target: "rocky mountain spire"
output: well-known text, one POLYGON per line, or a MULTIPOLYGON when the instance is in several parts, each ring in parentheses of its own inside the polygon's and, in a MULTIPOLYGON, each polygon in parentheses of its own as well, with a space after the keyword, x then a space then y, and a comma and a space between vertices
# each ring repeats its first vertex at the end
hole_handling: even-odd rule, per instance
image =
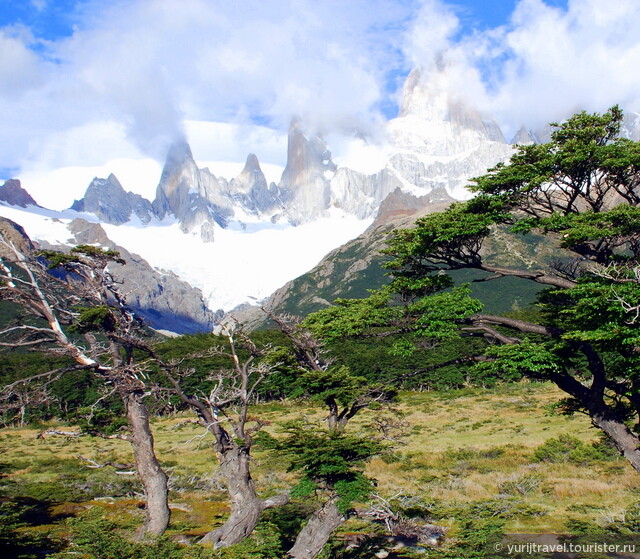
POLYGON ((279 198, 279 190, 274 183, 268 184, 265 176, 260 166, 259 160, 255 154, 252 153, 248 155, 244 168, 241 173, 235 178, 231 182, 229 186, 233 199, 238 202, 247 210, 253 213, 260 214, 267 212, 281 205, 279 198))
POLYGON ((513 145, 529 145, 535 143, 535 141, 530 133, 524 125, 516 132, 510 143, 513 145))
POLYGON ((471 177, 481 175, 490 167, 509 158, 513 148, 506 143, 500 127, 492 117, 476 110, 463 94, 455 89, 454 69, 444 65, 427 74, 420 69, 414 69, 407 78, 403 90, 399 117, 388 122, 387 130, 396 153, 391 156, 385 169, 399 178, 403 184, 414 188, 415 193, 420 195, 442 186, 455 199, 469 198, 469 192, 464 188, 471 177))
POLYGON ((226 181, 221 182, 207 169, 198 169, 189 146, 186 142, 179 142, 172 145, 168 152, 166 160, 153 204, 155 212, 161 219, 168 215, 173 215, 178 220, 183 231, 187 232, 198 231, 204 241, 213 241, 214 222, 224 227, 233 213, 228 200, 222 191, 226 189, 226 181))
POLYGON ((287 212, 290 221, 295 224, 322 216, 330 206, 331 199, 330 186, 330 180, 337 169, 331 158, 331 153, 328 149, 326 143, 318 136, 307 137, 303 131, 299 120, 294 119, 290 126, 288 138, 287 162, 279 184, 288 207, 287 212))

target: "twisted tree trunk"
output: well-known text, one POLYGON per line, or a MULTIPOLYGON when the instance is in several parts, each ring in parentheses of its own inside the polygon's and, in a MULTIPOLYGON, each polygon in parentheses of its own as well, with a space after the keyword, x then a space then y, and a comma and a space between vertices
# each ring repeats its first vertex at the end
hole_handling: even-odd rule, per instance
POLYGON ((293 547, 288 551, 288 555, 294 559, 313 559, 319 554, 334 532, 345 520, 344 516, 338 509, 336 505, 337 497, 334 496, 330 499, 318 510, 313 514, 308 522, 299 533, 293 547))
POLYGON ((239 542, 251 534, 258 522, 263 510, 262 501, 257 496, 254 482, 251 476, 249 467, 250 457, 248 450, 231 442, 229 446, 219 451, 220 468, 227 485, 227 489, 231 503, 231 514, 223 525, 209 532, 201 539, 201 543, 210 543, 217 547, 225 547, 239 542))
POLYGON ((143 394, 139 390, 123 394, 123 399, 132 434, 131 439, 137 472, 142 482, 146 499, 146 516, 143 526, 139 529, 137 537, 141 539, 147 536, 157 537, 163 534, 167 527, 170 519, 170 510, 168 504, 168 489, 167 478, 158 461, 155 453, 153 436, 150 428, 148 411, 143 401, 143 394))
POLYGON ((218 452, 219 456, 221 472, 226 482, 231 504, 231 514, 224 524, 206 534, 199 542, 212 544, 216 547, 225 547, 238 543, 250 535, 257 525, 264 510, 285 504, 290 500, 288 494, 283 494, 273 498, 264 500, 257 496, 255 485, 250 473, 250 454, 248 448, 230 442, 218 452))

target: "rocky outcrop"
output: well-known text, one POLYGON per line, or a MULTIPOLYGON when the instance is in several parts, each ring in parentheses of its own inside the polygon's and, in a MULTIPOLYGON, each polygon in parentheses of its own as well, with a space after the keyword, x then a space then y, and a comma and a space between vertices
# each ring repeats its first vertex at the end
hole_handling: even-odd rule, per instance
POLYGON ((529 145, 535 143, 532 133, 528 131, 524 125, 516 132, 510 143, 515 146, 516 145, 529 145))
POLYGON ((301 124, 298 120, 293 120, 290 126, 288 140, 287 162, 279 184, 286 207, 286 215, 291 223, 296 224, 306 221, 311 221, 325 215, 331 203, 330 181, 336 169, 335 165, 331 159, 331 153, 322 139, 317 136, 308 137, 304 134, 301 124))
POLYGON ((151 203, 140 195, 125 191, 115 175, 110 174, 108 179, 94 178, 87 189, 83 198, 74 202, 71 208, 76 211, 93 213, 103 222, 118 225, 131 221, 133 216, 137 216, 143 224, 148 224, 155 214, 151 203))
MULTIPOLYGON (((26 233, 22 226, 7 218, 0 217, 0 235, 5 241, 13 244, 20 253, 27 254, 31 253, 36 247, 26 233)), ((15 255, 11 249, 0 242, 0 258, 10 261, 15 259, 15 255)))
POLYGON ((29 206, 38 206, 38 205, 28 192, 22 188, 20 180, 15 179, 8 179, 0 188, 0 202, 4 202, 10 205, 25 208, 29 206))
POLYGON ((625 111, 621 128, 621 136, 629 139, 633 141, 640 141, 640 114, 636 112, 629 111, 625 111))
POLYGON ((207 307, 201 291, 183 281, 171 272, 155 270, 141 257, 112 242, 100 224, 90 223, 83 219, 75 219, 69 224, 68 228, 72 234, 76 244, 94 244, 118 251, 126 263, 122 265, 115 263, 109 265, 116 279, 122 282, 122 292, 126 294, 126 302, 150 327, 180 333, 191 333, 209 331, 213 329, 215 316, 207 307))
POLYGON ((420 69, 413 70, 405 82, 398 118, 389 121, 387 127, 395 153, 385 166, 402 181, 405 191, 415 187, 414 194, 424 194, 433 189, 442 187, 455 199, 466 199, 471 195, 465 188, 470 178, 480 175, 498 162, 508 160, 514 149, 506 143, 498 125, 490 116, 482 114, 452 92, 448 68, 443 68, 425 77, 420 69))
POLYGON ((411 218, 415 219, 419 215, 423 215, 437 209, 443 209, 455 201, 443 188, 435 189, 426 195, 421 197, 417 197, 411 194, 404 192, 398 188, 393 192, 381 203, 376 217, 370 229, 374 230, 383 227, 390 226, 394 226, 411 218))

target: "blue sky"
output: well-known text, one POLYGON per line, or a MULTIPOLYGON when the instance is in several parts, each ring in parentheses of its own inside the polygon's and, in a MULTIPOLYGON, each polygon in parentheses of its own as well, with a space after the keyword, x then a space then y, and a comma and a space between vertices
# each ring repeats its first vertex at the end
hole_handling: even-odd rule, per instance
POLYGON ((48 40, 57 40, 72 34, 75 26, 78 22, 77 11, 79 4, 78 0, 1 0, 0 5, 0 27, 19 25, 29 28, 37 38, 48 40))
POLYGON ((631 110, 640 110, 640 90, 634 69, 640 67, 640 2, 634 0, 305 0, 0 0, 0 169, 54 169, 61 166, 99 164, 105 159, 135 155, 162 159, 168 144, 185 133, 185 121, 219 121, 241 126, 258 123, 284 134, 293 115, 300 116, 310 128, 326 134, 357 134, 375 142, 382 122, 396 116, 403 80, 412 68, 422 67, 424 81, 446 66, 450 94, 497 118, 507 135, 522 124, 534 128, 580 109, 604 110, 616 102, 631 110))
MULTIPOLYGON (((90 4, 85 0, 2 0, 0 7, 0 27, 19 24, 29 27, 36 37, 49 40, 54 40, 71 35, 76 27, 81 23, 80 13, 86 8, 90 8, 90 4)), ((483 30, 505 24, 508 20, 518 0, 458 0, 450 4, 458 14, 465 30, 476 29, 483 30)), ((546 0, 547 5, 566 7, 568 0, 546 0)), ((103 4, 107 4, 109 0, 103 0, 103 4)))

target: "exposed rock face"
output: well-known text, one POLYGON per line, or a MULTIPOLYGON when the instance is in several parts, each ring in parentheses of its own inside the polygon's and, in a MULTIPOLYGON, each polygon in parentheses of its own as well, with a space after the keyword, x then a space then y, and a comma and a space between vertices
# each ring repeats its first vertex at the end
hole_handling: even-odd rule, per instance
MULTIPOLYGON (((36 248, 22 227, 8 218, 0 217, 0 235, 7 241, 14 244, 18 251, 24 254, 28 254, 36 248)), ((4 258, 10 261, 15 259, 15 254, 7 247, 0 243, 0 258, 4 258)))
POLYGON ((215 316, 207 307, 201 292, 180 279, 171 272, 160 272, 154 269, 141 257, 112 242, 100 224, 90 223, 82 219, 75 219, 68 226, 77 244, 95 244, 118 251, 127 264, 110 264, 114 277, 122 283, 122 292, 127 294, 126 302, 132 308, 153 328, 168 330, 178 333, 193 333, 213 330, 215 316))
POLYGON ((183 231, 188 232, 197 231, 205 241, 213 241, 212 221, 224 227, 233 213, 223 192, 226 187, 226 181, 220 181, 207 169, 198 169, 189 147, 186 143, 178 143, 171 147, 161 176, 153 206, 155 212, 161 219, 168 215, 174 215, 179 222, 183 231))
POLYGON ((240 175, 229 181, 215 176, 207 169, 198 169, 188 145, 184 142, 173 145, 169 151, 152 207, 140 198, 134 200, 122 188, 114 177, 93 182, 83 200, 74 204, 73 209, 92 211, 109 223, 123 223, 136 213, 145 224, 153 214, 161 219, 169 215, 174 216, 184 232, 196 233, 205 241, 213 241, 215 226, 226 227, 238 210, 267 219, 285 219, 295 225, 325 217, 333 207, 363 219, 375 216, 382 201, 397 188, 421 198, 432 191, 445 193, 457 200, 471 196, 465 188, 468 180, 509 157, 513 149, 505 140, 496 122, 449 94, 447 68, 427 78, 415 69, 406 80, 399 117, 388 122, 388 135, 395 151, 388 160, 380 162, 380 171, 369 175, 347 168, 338 168, 332 160, 331 154, 322 138, 305 132, 301 123, 294 119, 289 130, 287 162, 279 184, 268 184, 256 155, 250 154, 240 175))
POLYGON ((516 132, 510 143, 513 145, 529 145, 535 143, 532 133, 528 131, 524 125, 516 132))
POLYGON ((640 141, 640 114, 636 112, 627 111, 624 113, 623 122, 621 128, 621 135, 633 141, 640 141))
POLYGON ((294 224, 313 220, 326 214, 326 210, 330 207, 331 199, 330 181, 336 169, 335 165, 331 159, 331 154, 323 140, 317 136, 309 138, 305 136, 298 121, 294 120, 290 126, 288 141, 287 164, 283 172, 279 186, 282 192, 282 196, 287 206, 286 213, 290 221, 294 224))
POLYGON ((441 208, 445 208, 455 201, 443 188, 435 189, 424 196, 419 198, 405 192, 398 188, 389 195, 380 205, 376 218, 370 228, 374 230, 384 226, 395 225, 409 218, 415 217, 419 214, 424 214, 436 207, 441 208))
POLYGON ((437 187, 444 187, 449 195, 457 199, 467 199, 470 193, 464 188, 470 178, 483 174, 490 167, 509 158, 514 150, 506 143, 498 125, 491 117, 481 114, 461 100, 452 97, 448 85, 449 71, 445 68, 425 78, 420 69, 413 70, 405 82, 399 117, 388 122, 388 131, 397 153, 391 157, 386 167, 407 185, 412 185, 425 193, 437 187))
POLYGON ((20 181, 16 179, 8 179, 0 188, 0 201, 5 202, 10 205, 26 208, 28 206, 38 206, 38 205, 28 192, 22 188, 20 181))
POLYGON ((71 209, 81 212, 93 213, 103 222, 118 225, 129 222, 135 214, 143 224, 147 224, 155 214, 150 202, 139 195, 131 192, 125 192, 115 175, 110 174, 108 179, 94 178, 82 199, 74 201, 71 209))
POLYGON ((255 154, 249 154, 242 172, 239 176, 231 180, 229 187, 230 193, 233 200, 248 212, 260 215, 282 207, 283 203, 280 197, 280 190, 274 183, 268 184, 257 157, 255 154))
MULTIPOLYGON (((194 288, 170 272, 160 272, 154 269, 141 257, 112 242, 100 224, 90 223, 83 219, 75 219, 69 224, 68 228, 72 235, 71 244, 93 244, 118 251, 127 264, 111 263, 110 267, 115 278, 122 283, 122 292, 126 294, 126 302, 151 327, 183 334, 212 331, 217 317, 207 307, 200 290, 194 288)), ((34 244, 21 226, 6 218, 0 216, 0 233, 4 238, 13 243, 20 252, 28 254, 39 248, 49 248, 62 251, 67 250, 68 246, 52 245, 44 241, 34 244)), ((0 243, 0 258, 5 258, 9 261, 15 258, 14 254, 0 243)))

